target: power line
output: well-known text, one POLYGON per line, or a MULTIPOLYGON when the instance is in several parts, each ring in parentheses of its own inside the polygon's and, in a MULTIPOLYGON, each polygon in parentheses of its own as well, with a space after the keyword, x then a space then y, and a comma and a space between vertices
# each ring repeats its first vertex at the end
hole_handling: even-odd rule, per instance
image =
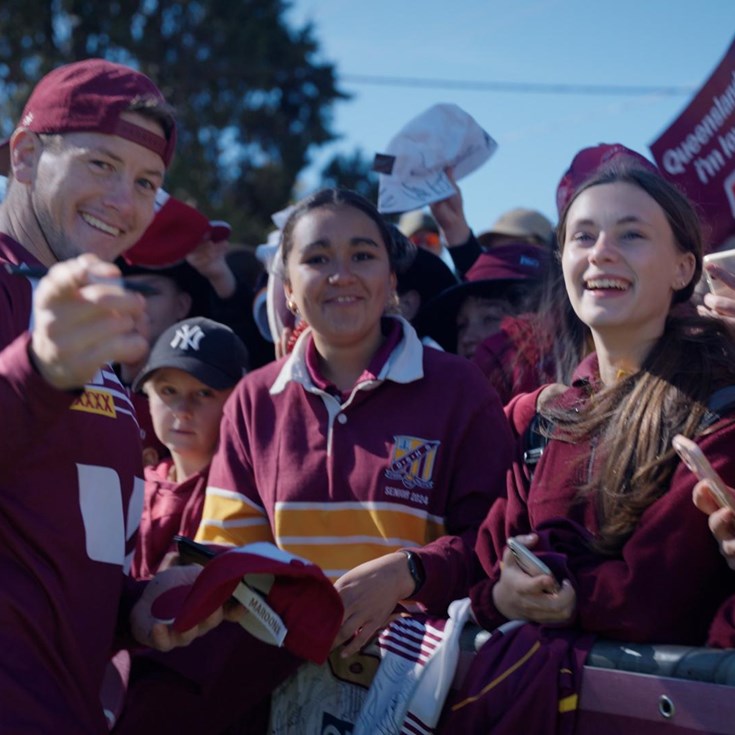
POLYGON ((697 90, 695 86, 675 86, 603 85, 557 84, 477 81, 365 75, 357 74, 344 74, 339 77, 341 81, 347 83, 402 87, 505 92, 525 94, 588 95, 625 96, 674 96, 689 95, 697 90))

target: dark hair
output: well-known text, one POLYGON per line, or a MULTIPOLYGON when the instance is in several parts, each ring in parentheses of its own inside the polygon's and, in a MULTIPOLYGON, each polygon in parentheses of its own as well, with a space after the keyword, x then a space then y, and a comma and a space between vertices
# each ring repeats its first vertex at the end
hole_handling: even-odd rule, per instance
POLYGON ((582 192, 595 186, 614 183, 628 183, 641 189, 657 202, 662 209, 672 230, 676 244, 681 252, 691 252, 695 257, 695 270, 689 283, 682 289, 674 292, 673 303, 682 303, 689 300, 702 273, 703 239, 699 217, 693 204, 678 188, 653 171, 643 168, 630 159, 619 159, 597 171, 577 189, 562 212, 557 229, 557 238, 561 251, 564 246, 567 218, 571 205, 582 192))
MULTIPOLYGON (((595 544, 599 550, 612 554, 618 553, 634 529, 642 513, 658 498, 667 492, 678 461, 670 441, 677 432, 691 438, 701 433, 709 396, 720 387, 735 382, 735 345, 730 338, 726 327, 720 320, 695 316, 680 317, 670 312, 662 334, 648 354, 639 370, 592 394, 584 406, 567 409, 551 402, 543 411, 554 423, 553 438, 574 443, 597 440, 595 475, 586 475, 579 489, 580 494, 596 494, 598 501, 600 530, 595 544)), ((571 202, 583 191, 593 186, 620 181, 638 186, 652 197, 665 211, 680 251, 693 253, 696 259, 696 272, 686 289, 677 292, 678 300, 688 299, 701 272, 702 238, 695 209, 677 189, 655 173, 628 165, 613 165, 597 173, 578 189, 563 213, 558 228, 559 243, 563 246, 567 216, 571 202)))
POLYGON ((567 385, 571 384, 575 370, 580 362, 589 351, 591 332, 576 314, 566 291, 558 246, 554 242, 551 257, 540 286, 537 302, 532 312, 538 316, 529 323, 532 329, 531 339, 538 345, 544 347, 542 353, 543 359, 537 366, 537 382, 542 385, 551 375, 558 382, 567 385))
POLYGON ((128 112, 135 113, 140 115, 161 125, 166 139, 169 141, 176 128, 174 108, 167 102, 162 99, 148 97, 134 99, 127 108, 128 112))
POLYGON ((293 230, 298 222, 305 214, 318 208, 332 206, 347 206, 352 207, 360 211, 370 218, 377 226, 388 254, 391 270, 398 273, 404 269, 407 259, 413 255, 410 242, 405 238, 394 238, 390 226, 370 201, 353 190, 341 188, 325 188, 299 201, 295 206, 284 225, 281 234, 281 250, 282 264, 285 274, 288 257, 293 247, 293 230))

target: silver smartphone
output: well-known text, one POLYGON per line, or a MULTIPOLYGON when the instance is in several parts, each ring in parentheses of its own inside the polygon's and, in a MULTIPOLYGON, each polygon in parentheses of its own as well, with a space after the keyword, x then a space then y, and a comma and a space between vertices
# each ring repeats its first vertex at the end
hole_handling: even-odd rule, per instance
POLYGON ((507 545, 519 566, 526 574, 533 576, 548 575, 555 579, 553 572, 541 559, 516 538, 512 537, 507 539, 507 545))
MULTIPOLYGON (((735 249, 711 253, 703 257, 703 261, 704 265, 711 264, 717 265, 735 276, 735 249)), ((707 283, 710 290, 713 294, 730 298, 735 298, 735 291, 722 280, 715 277, 709 274, 705 267, 704 272, 707 283)))
POLYGON ((714 495, 721 507, 729 507, 735 511, 735 496, 716 472, 700 448, 696 443, 682 435, 676 435, 672 440, 673 447, 684 463, 695 475, 700 480, 706 480, 714 495))

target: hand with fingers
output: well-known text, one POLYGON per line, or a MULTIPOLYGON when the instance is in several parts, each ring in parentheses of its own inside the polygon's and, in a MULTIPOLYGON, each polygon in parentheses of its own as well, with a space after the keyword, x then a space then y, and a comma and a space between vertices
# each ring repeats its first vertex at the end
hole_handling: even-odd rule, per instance
POLYGON ((415 583, 409 571, 406 556, 403 552, 394 552, 364 563, 347 572, 335 582, 335 586, 341 597, 345 610, 342 626, 335 641, 335 648, 344 645, 341 655, 345 657, 355 654, 369 641, 376 631, 385 626, 400 601, 407 599, 413 594, 415 583))
MULTIPOLYGON (((708 515, 708 521, 709 527, 720 548, 721 552, 731 569, 735 570, 735 511, 728 507, 722 507, 718 502, 707 481, 703 480, 696 484, 693 491, 693 501, 697 508, 708 515)), ((735 494, 735 490, 731 491, 735 494)))
MULTIPOLYGON (((531 576, 522 569, 510 549, 506 547, 503 554, 500 580, 493 586, 493 599, 497 610, 510 620, 525 620, 542 624, 564 623, 570 621, 574 615, 576 604, 576 593, 569 580, 563 580, 560 584, 554 577, 544 574, 531 576)), ((534 533, 516 537, 527 547, 532 548, 539 539, 534 533)))
POLYGON ((444 235, 448 248, 466 243, 470 236, 471 231, 465 216, 462 194, 454 178, 452 169, 445 169, 445 173, 453 185, 455 190, 451 196, 443 200, 430 204, 431 213, 444 235))
POLYGON ((245 608, 231 599, 194 627, 182 632, 175 631, 170 620, 161 620, 154 612, 156 602, 165 593, 170 593, 178 588, 189 589, 203 569, 199 564, 181 565, 175 565, 157 573, 150 581, 141 597, 133 608, 130 617, 131 629, 136 640, 143 645, 165 652, 178 647, 189 645, 192 641, 208 632, 225 620, 237 622, 246 614, 245 608))
POLYGON ((186 261, 204 277, 208 280, 218 297, 224 299, 230 298, 236 291, 237 283, 233 272, 226 257, 230 249, 229 241, 225 240, 216 241, 206 240, 200 243, 193 251, 186 256, 186 261))
POLYGON ((30 348, 31 358, 36 368, 49 384, 61 390, 77 389, 83 387, 103 365, 109 362, 136 362, 144 357, 148 349, 145 301, 141 295, 124 289, 120 284, 95 282, 99 278, 119 278, 121 274, 117 267, 90 254, 85 254, 52 266, 40 282, 34 294, 33 305, 34 328, 30 348))
POLYGON ((708 292, 703 296, 704 305, 696 307, 700 315, 717 317, 721 319, 731 328, 735 328, 735 274, 719 265, 712 263, 705 263, 704 267, 710 278, 722 284, 726 287, 718 290, 718 294, 708 292))

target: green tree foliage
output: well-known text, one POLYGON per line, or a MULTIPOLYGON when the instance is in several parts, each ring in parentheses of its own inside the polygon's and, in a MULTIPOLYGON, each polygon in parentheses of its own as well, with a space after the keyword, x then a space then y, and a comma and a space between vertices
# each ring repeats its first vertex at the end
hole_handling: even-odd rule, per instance
POLYGON ((0 4, 0 92, 3 96, 0 132, 9 135, 36 80, 57 65, 95 55, 135 66, 155 80, 176 110, 180 128, 177 153, 165 186, 172 194, 200 206, 211 218, 226 219, 233 225, 234 238, 251 244, 263 241, 264 234, 272 228, 270 214, 288 205, 297 175, 307 164, 315 148, 332 140, 331 109, 334 102, 347 97, 337 90, 333 65, 317 61, 318 47, 311 25, 295 30, 285 22, 289 4, 284 0, 107 0, 3 0, 0 4))

